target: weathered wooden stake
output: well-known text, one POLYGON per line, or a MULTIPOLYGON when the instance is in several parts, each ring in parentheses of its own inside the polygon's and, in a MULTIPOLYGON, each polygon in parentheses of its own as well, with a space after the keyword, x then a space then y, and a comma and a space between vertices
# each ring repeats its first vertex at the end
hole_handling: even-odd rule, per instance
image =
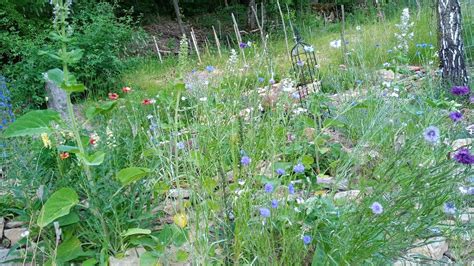
POLYGON ((341 31, 341 42, 343 54, 344 63, 347 67, 348 65, 347 50, 345 38, 345 18, 344 9, 344 5, 341 5, 342 24, 341 31))
POLYGON ((159 49, 159 47, 156 39, 155 36, 152 36, 154 41, 155 46, 160 62, 163 63, 161 53, 159 49))
POLYGON ((283 13, 280 5, 279 0, 277 0, 277 4, 281 18, 284 32, 286 48, 289 59, 291 59, 291 56, 289 51, 289 47, 287 34, 285 22, 283 13))
POLYGON ((219 57, 222 57, 220 45, 220 42, 215 29, 213 25, 212 27, 214 35, 217 48, 218 49, 219 57))
POLYGON ((192 40, 192 41, 194 45, 195 50, 198 57, 199 63, 201 64, 202 62, 199 51, 196 38, 195 39, 195 34, 193 28, 191 28, 191 32, 190 32, 192 40))
POLYGON ((240 33, 240 29, 239 31, 238 25, 236 21, 235 17, 233 13, 231 13, 231 15, 234 25, 234 29, 238 43, 239 47, 242 52, 242 54, 241 52, 243 59, 245 65, 246 63, 245 50, 244 52, 243 48, 240 48, 240 44, 242 43, 242 39, 240 33))

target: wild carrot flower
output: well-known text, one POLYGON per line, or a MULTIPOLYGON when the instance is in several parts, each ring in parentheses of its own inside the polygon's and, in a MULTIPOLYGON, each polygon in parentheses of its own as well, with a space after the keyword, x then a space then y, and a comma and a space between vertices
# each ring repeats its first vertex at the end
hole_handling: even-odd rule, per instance
POLYGON ((304 244, 307 245, 309 245, 312 241, 312 240, 311 236, 307 235, 304 235, 302 239, 304 244))
POLYGON ((294 185, 290 183, 288 187, 288 190, 289 194, 293 195, 294 193, 295 195, 295 190, 294 185))
POLYGON ((265 192, 270 193, 273 191, 273 185, 270 183, 266 183, 268 184, 265 184, 264 188, 265 192))
POLYGON ((430 126, 424 130, 423 135, 426 141, 432 144, 434 144, 438 142, 440 137, 440 129, 434 126, 430 126))
POLYGON ((246 156, 244 156, 240 159, 242 160, 240 161, 243 166, 247 166, 249 165, 251 161, 250 157, 246 156))
POLYGON ((456 209, 454 203, 450 202, 446 202, 444 205, 444 211, 447 215, 448 214, 452 215, 456 213, 456 209))
POLYGON ((120 96, 116 93, 109 93, 108 96, 109 99, 112 100, 117 100, 119 97, 120 96))
POLYGON ((270 217, 271 213, 271 211, 267 208, 262 207, 262 208, 259 209, 260 213, 261 216, 265 218, 266 218, 270 217))
POLYGON ((271 202, 271 207, 273 208, 277 208, 279 203, 277 199, 273 199, 271 202))
POLYGON ((460 96, 467 95, 470 93, 470 88, 466 86, 455 86, 451 88, 451 93, 456 96, 460 96))
POLYGON ((474 164, 474 157, 467 148, 461 148, 454 156, 454 160, 455 160, 459 163, 469 165, 474 164))
POLYGON ((63 160, 64 160, 70 157, 70 154, 67 152, 61 152, 59 155, 60 159, 63 160))
POLYGON ((382 213, 383 213, 383 207, 380 203, 376 202, 375 202, 370 206, 372 207, 370 207, 373 213, 378 215, 382 213))
POLYGON ((449 116, 453 122, 457 122, 461 121, 463 117, 462 113, 458 111, 454 111, 449 114, 449 116))
POLYGON ((294 166, 293 171, 296 173, 303 173, 305 170, 305 168, 303 164, 302 163, 298 163, 298 164, 294 166))
POLYGON ((122 90, 124 93, 129 93, 133 90, 129 87, 123 87, 122 90))
POLYGON ((285 173, 285 170, 281 168, 277 168, 279 169, 276 169, 276 173, 281 176, 282 175, 286 174, 285 173))

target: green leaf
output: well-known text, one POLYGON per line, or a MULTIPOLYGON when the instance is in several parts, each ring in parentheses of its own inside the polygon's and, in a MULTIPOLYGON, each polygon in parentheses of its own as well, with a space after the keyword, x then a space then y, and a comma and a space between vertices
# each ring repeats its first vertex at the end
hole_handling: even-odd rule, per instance
POLYGON ((71 93, 74 92, 82 92, 86 90, 86 88, 83 84, 79 83, 70 83, 62 82, 60 86, 61 88, 67 92, 71 93))
POLYGON ((189 254, 185 251, 181 249, 177 251, 176 258, 178 262, 183 262, 188 260, 189 254))
POLYGON ((91 106, 87 108, 86 113, 86 117, 90 120, 97 115, 101 114, 104 115, 109 112, 117 105, 118 101, 108 101, 106 102, 95 106, 91 106))
POLYGON ((217 185, 217 181, 210 177, 206 177, 203 182, 203 186, 209 194, 213 192, 217 185))
POLYGON ((82 266, 93 266, 97 264, 98 262, 95 258, 91 258, 87 260, 83 262, 82 261, 82 266))
POLYGON ((58 146, 58 148, 59 153, 60 152, 64 152, 79 153, 79 148, 75 146, 62 145, 58 146))
POLYGON ((305 167, 310 167, 314 162, 314 158, 312 156, 308 155, 304 155, 302 158, 301 162, 302 162, 305 167))
POLYGON ((27 113, 19 118, 14 122, 8 126, 4 133, 4 137, 30 136, 39 135, 43 133, 51 133, 52 130, 49 124, 54 121, 59 122, 61 121, 59 113, 51 110, 35 110, 27 113))
POLYGON ((149 251, 148 251, 144 253, 140 256, 140 266, 154 266, 158 265, 158 257, 151 252, 149 251))
POLYGON ((133 235, 146 235, 151 234, 151 230, 147 229, 135 228, 131 228, 120 235, 123 237, 125 237, 133 235))
POLYGON ((126 168, 119 171, 116 177, 121 183, 124 186, 128 185, 142 178, 152 171, 151 170, 147 168, 137 167, 128 167, 130 168, 126 168))
POLYGON ((83 161, 86 165, 93 166, 97 166, 103 163, 103 162, 105 158, 105 153, 101 151, 98 151, 91 155, 85 155, 81 153, 77 153, 77 157, 83 161))
POLYGON ((76 205, 79 201, 77 193, 71 188, 61 188, 61 189, 52 194, 50 198, 46 202, 42 209, 37 221, 38 226, 42 227, 46 226, 58 218, 69 214, 71 208, 76 205))
POLYGON ((45 74, 44 77, 46 81, 50 81, 54 83, 55 85, 59 87, 63 82, 64 80, 64 75, 63 71, 57 68, 56 68, 48 70, 45 74))
POLYGON ((155 183, 154 188, 154 192, 158 194, 158 195, 162 195, 169 191, 170 187, 169 186, 166 182, 162 181, 158 181, 160 182, 155 183))
POLYGON ((83 249, 82 251, 81 243, 77 237, 73 237, 68 239, 62 243, 58 246, 56 260, 63 263, 66 262, 73 260, 84 254, 83 249))
POLYGON ((64 216, 59 218, 56 220, 59 224, 61 227, 69 225, 74 224, 80 221, 79 215, 75 212, 70 212, 70 213, 64 216))

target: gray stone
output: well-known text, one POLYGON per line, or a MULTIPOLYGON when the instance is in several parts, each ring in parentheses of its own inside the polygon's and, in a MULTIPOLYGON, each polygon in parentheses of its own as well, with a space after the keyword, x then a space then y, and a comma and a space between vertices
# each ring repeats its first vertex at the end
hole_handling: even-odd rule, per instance
POLYGON ((4 231, 4 235, 9 241, 10 239, 11 245, 17 244, 16 243, 23 238, 22 235, 22 233, 26 232, 28 230, 25 228, 15 228, 11 229, 8 229, 4 231))
POLYGON ((6 223, 5 226, 6 229, 18 228, 21 227, 26 224, 25 222, 17 221, 10 221, 6 223))
POLYGON ((4 221, 5 221, 3 217, 0 217, 0 239, 4 238, 3 237, 4 225, 4 221))
POLYGON ((448 250, 448 243, 447 243, 445 238, 441 237, 437 237, 427 240, 430 244, 423 245, 409 250, 408 253, 411 254, 418 254, 435 260, 439 260, 443 258, 443 254, 448 250))
POLYGON ((112 266, 125 266, 140 265, 140 260, 139 256, 146 252, 146 250, 141 247, 127 250, 125 253, 123 258, 110 257, 109 260, 109 265, 112 266))
POLYGON ((342 200, 353 200, 357 198, 360 193, 360 190, 351 190, 347 191, 339 192, 334 195, 334 199, 335 201, 342 200))
POLYGON ((180 188, 182 189, 170 189, 168 193, 169 193, 169 197, 174 198, 180 198, 180 197, 184 199, 189 199, 191 192, 190 194, 190 190, 180 188))
POLYGON ((67 121, 67 96, 66 92, 57 86, 52 82, 51 81, 47 81, 45 86, 46 92, 48 98, 47 105, 49 109, 52 109, 60 113, 60 114, 64 121, 67 121))

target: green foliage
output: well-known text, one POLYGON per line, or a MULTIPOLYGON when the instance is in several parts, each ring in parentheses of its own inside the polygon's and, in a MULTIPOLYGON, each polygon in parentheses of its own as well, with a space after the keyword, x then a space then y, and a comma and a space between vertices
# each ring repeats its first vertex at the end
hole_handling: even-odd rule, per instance
POLYGON ((79 201, 77 193, 73 189, 69 188, 61 188, 61 189, 52 194, 48 199, 42 209, 37 221, 38 226, 42 227, 46 226, 55 220, 68 214, 69 214, 71 208, 75 206, 79 201))
POLYGON ((37 111, 32 111, 19 118, 6 129, 3 136, 9 138, 7 137, 30 136, 39 135, 43 133, 52 133, 51 123, 56 121, 56 123, 60 122, 60 118, 59 114, 55 111, 49 110, 35 110, 37 111))

